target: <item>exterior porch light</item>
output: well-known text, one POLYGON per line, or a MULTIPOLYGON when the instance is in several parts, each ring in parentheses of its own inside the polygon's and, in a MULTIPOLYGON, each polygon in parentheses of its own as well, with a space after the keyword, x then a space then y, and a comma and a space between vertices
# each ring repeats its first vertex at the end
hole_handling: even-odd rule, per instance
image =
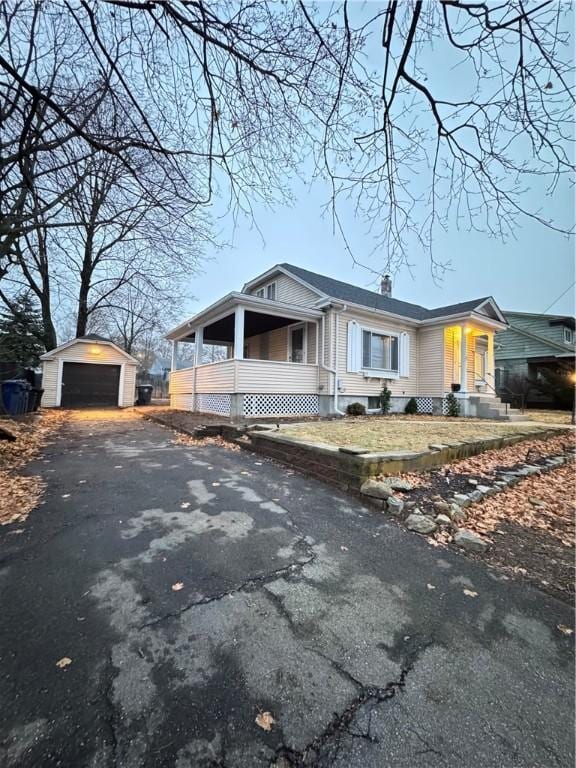
POLYGON ((90 347, 90 353, 94 355, 98 355, 101 354, 101 349, 99 346, 95 345, 90 347))

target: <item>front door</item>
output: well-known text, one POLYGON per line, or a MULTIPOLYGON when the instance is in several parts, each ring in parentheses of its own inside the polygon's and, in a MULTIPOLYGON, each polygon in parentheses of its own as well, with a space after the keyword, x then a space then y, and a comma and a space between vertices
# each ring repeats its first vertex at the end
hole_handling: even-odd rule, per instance
POLYGON ((290 327, 289 332, 289 358, 290 362, 301 363, 305 363, 305 330, 304 325, 299 325, 290 327))

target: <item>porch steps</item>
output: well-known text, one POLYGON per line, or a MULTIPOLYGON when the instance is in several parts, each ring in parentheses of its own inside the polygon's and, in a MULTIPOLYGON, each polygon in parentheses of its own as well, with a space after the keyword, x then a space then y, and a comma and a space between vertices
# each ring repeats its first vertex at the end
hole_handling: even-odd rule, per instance
POLYGON ((477 413, 478 417, 512 422, 519 421, 525 421, 526 417, 519 410, 508 407, 498 398, 491 397, 490 399, 486 399, 479 397, 471 397, 470 401, 476 405, 477 413))

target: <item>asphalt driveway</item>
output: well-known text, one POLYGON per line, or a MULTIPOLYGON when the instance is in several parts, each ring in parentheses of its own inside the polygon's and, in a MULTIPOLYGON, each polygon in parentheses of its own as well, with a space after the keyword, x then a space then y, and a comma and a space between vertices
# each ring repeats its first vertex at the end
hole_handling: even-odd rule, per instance
POLYGON ((347 768, 441 766, 507 767, 569 766, 573 765, 573 639, 556 628, 574 622, 570 607, 450 552, 433 547, 350 498, 253 455, 215 445, 189 446, 174 443, 171 431, 137 419, 119 422, 74 422, 28 471, 42 474, 49 484, 44 503, 21 525, 0 529, 0 764, 6 768, 195 766, 249 767, 303 765, 347 768), (258 713, 270 712, 275 721, 269 733, 255 723, 258 713))

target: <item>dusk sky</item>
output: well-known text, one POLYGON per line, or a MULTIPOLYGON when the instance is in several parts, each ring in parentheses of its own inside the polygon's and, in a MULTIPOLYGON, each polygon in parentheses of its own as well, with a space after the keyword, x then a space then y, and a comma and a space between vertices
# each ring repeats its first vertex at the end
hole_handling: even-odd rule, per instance
MULTIPOLYGON (((451 259, 452 271, 446 272, 442 282, 435 284, 431 277, 428 253, 409 253, 409 261, 414 264, 413 277, 405 269, 393 277, 393 295, 397 298, 431 307, 443 305, 492 294, 502 309, 542 313, 575 279, 574 241, 529 220, 524 220, 514 240, 503 243, 486 235, 455 230, 436 239, 435 254, 438 259, 451 259)), ((333 235, 330 217, 322 217, 322 206, 329 194, 327 187, 318 183, 311 189, 301 185, 297 190, 298 199, 294 207, 282 207, 271 213, 265 210, 257 211, 257 219, 262 235, 245 220, 240 220, 235 233, 228 231, 229 238, 234 238, 232 246, 217 252, 207 252, 213 259, 203 264, 204 274, 192 277, 190 290, 197 300, 188 304, 191 315, 230 291, 240 290, 244 282, 277 263, 286 261, 361 286, 374 289, 374 275, 354 264, 339 234, 333 235)), ((554 212, 559 221, 570 222, 573 216, 574 192, 564 190, 542 203, 545 212, 554 212)), ((372 241, 365 233, 366 226, 349 215, 345 224, 359 260, 372 249, 372 241)), ((574 313, 574 291, 573 287, 548 311, 556 313, 574 313)), ((379 268, 377 255, 367 262, 373 269, 379 268)))
MULTIPOLYGON (((492 294, 502 309, 542 313, 555 301, 549 312, 575 314, 575 272, 574 241, 527 218, 519 219, 515 237, 504 243, 485 234, 458 229, 454 221, 447 233, 437 231, 433 252, 438 261, 451 261, 451 271, 446 272, 442 281, 435 283, 431 275, 429 255, 422 249, 407 253, 407 261, 414 265, 412 276, 406 268, 393 275, 393 296, 431 308, 492 294), (556 301, 567 288, 566 294, 556 301)), ((312 187, 296 181, 292 187, 296 204, 292 207, 277 207, 274 212, 255 206, 255 219, 261 233, 247 219, 240 219, 234 233, 228 216, 216 222, 216 228, 221 227, 221 238, 232 245, 217 252, 207 251, 210 260, 203 265, 204 274, 192 277, 189 293, 197 299, 188 303, 189 314, 194 314, 228 292, 241 289, 244 282, 280 262, 288 262, 364 287, 376 289, 375 275, 355 265, 339 233, 333 234, 330 215, 322 216, 322 210, 330 195, 329 184, 317 181, 312 187)), ((448 48, 436 45, 423 61, 434 91, 446 99, 469 93, 472 71, 448 48)), ((525 193, 520 203, 567 230, 574 227, 575 191, 564 178, 550 198, 538 179, 524 179, 525 193)), ((375 246, 365 223, 355 216, 352 204, 339 207, 348 238, 357 260, 380 272, 385 263, 386 254, 369 256, 375 246)), ((372 36, 367 49, 375 71, 380 72, 382 53, 378 34, 372 36)), ((416 177, 413 192, 424 197, 428 194, 428 181, 416 177)), ((567 14, 561 22, 569 28, 573 16, 567 14)), ((351 6, 357 14, 364 8, 362 3, 351 6)), ((312 176, 312 169, 303 167, 303 176, 312 176)), ((485 88, 494 87, 488 78, 485 88)), ((519 156, 520 162, 531 159, 519 156)), ((526 152, 532 150, 526 141, 526 152)), ((212 213, 219 208, 217 200, 212 213)))

